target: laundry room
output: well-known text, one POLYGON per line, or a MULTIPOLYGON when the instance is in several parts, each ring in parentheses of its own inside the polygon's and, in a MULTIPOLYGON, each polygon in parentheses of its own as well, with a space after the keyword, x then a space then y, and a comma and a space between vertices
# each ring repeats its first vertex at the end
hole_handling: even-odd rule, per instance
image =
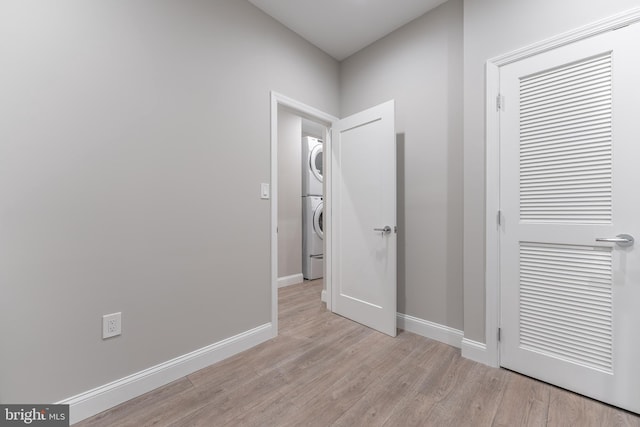
POLYGON ((323 220, 324 216, 323 155, 323 140, 326 129, 324 125, 302 117, 296 112, 280 105, 278 112, 278 286, 282 287, 300 283, 306 280, 315 280, 323 278, 324 262, 323 220))

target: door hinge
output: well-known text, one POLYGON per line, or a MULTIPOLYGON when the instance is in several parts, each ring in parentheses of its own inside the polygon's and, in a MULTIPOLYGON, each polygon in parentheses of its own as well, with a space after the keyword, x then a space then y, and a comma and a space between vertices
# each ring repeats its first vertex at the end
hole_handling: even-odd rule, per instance
POLYGON ((503 111, 504 109, 504 96, 500 94, 499 93, 496 97, 496 111, 503 111))
POLYGON ((497 225, 500 226, 502 225, 502 221, 501 219, 502 217, 501 210, 498 210, 497 213, 497 225))
POLYGON ((497 332, 498 342, 502 341, 501 340, 501 328, 498 328, 498 334, 497 332))

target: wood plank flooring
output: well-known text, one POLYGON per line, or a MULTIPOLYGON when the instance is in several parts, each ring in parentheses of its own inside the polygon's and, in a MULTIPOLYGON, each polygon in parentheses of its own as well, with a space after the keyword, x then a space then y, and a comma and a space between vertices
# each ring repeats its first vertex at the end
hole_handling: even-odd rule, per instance
POLYGON ((320 300, 321 280, 280 289, 279 295, 280 334, 277 338, 76 424, 80 427, 99 426, 352 426, 633 426, 640 426, 640 417, 635 415, 503 369, 490 368, 461 357, 459 349, 403 331, 394 339, 327 312, 320 300))

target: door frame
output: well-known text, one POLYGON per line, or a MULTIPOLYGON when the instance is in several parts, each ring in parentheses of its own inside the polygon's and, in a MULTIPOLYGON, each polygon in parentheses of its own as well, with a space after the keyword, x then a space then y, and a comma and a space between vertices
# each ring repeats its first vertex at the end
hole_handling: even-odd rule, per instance
POLYGON ((278 333, 278 239, 278 144, 278 106, 286 107, 302 117, 321 123, 325 126, 323 161, 324 172, 323 176, 324 192, 324 237, 323 241, 324 249, 324 281, 326 292, 323 291, 323 299, 327 304, 327 309, 331 310, 331 251, 331 196, 330 189, 331 175, 330 162, 326 162, 330 157, 331 151, 330 130, 332 123, 338 120, 338 118, 313 107, 276 92, 270 91, 270 106, 271 130, 270 141, 271 161, 270 165, 271 171, 270 179, 271 195, 270 201, 271 205, 271 228, 270 232, 271 240, 271 313, 272 337, 276 337, 278 333))
MULTIPOLYGON (((500 96, 500 67, 533 56, 613 30, 640 22, 640 6, 611 16, 499 56, 490 59, 486 62, 485 99, 485 139, 486 143, 485 176, 486 193, 485 198, 485 315, 486 362, 489 366, 500 367, 498 332, 500 322, 500 205, 500 121, 498 97, 500 96)), ((508 108, 508 100, 499 103, 508 108)))

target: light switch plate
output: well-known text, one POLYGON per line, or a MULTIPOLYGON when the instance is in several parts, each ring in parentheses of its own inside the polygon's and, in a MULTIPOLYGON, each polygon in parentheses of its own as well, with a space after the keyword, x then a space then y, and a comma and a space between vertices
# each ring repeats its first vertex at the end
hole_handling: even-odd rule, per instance
POLYGON ((270 197, 270 191, 269 184, 267 183, 261 183, 261 199, 269 199, 270 197))

